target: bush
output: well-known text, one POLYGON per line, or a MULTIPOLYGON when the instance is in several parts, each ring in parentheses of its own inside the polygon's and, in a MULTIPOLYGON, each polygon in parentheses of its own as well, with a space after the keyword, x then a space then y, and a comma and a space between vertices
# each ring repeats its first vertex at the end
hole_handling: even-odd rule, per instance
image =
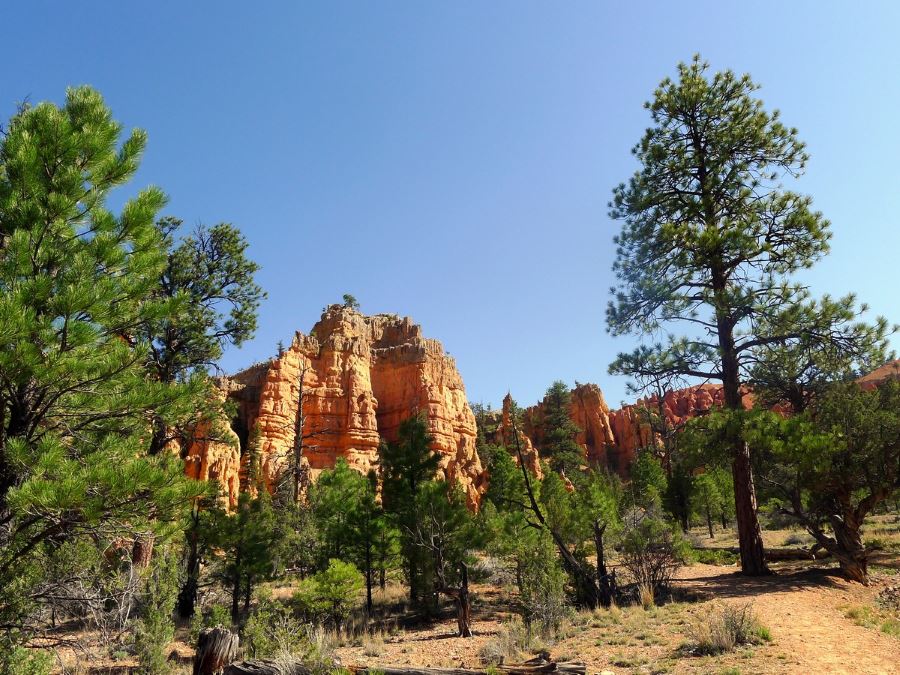
POLYGON ((172 615, 178 591, 178 572, 175 557, 171 554, 159 557, 155 568, 150 568, 141 597, 140 618, 134 623, 134 649, 139 662, 145 672, 156 674, 166 673, 171 670, 168 660, 168 646, 174 637, 174 624, 172 615))
POLYGON ((479 651, 479 657, 485 665, 498 665, 504 663, 515 663, 521 661, 524 654, 534 651, 536 646, 532 634, 521 621, 513 620, 500 625, 496 637, 484 643, 479 651))
POLYGON ((556 549, 548 535, 544 534, 538 541, 534 549, 525 555, 521 568, 521 589, 520 600, 525 623, 530 629, 535 625, 542 634, 551 635, 557 632, 563 619, 568 612, 565 590, 567 576, 560 566, 556 549))
POLYGON ((349 615, 355 605, 364 586, 364 577, 354 565, 335 559, 331 559, 327 568, 304 580, 295 595, 295 599, 305 613, 312 618, 334 623, 338 628, 349 615))
POLYGON ((688 636, 692 643, 692 649, 695 653, 705 655, 717 655, 743 645, 754 645, 771 640, 770 632, 758 622, 751 603, 743 604, 728 604, 712 608, 704 618, 689 625, 688 636))
POLYGON ((784 546, 804 546, 813 543, 812 538, 807 534, 799 532, 793 532, 786 537, 783 543, 784 546))
POLYGON ((5 675, 47 675, 52 672, 54 660, 48 651, 27 649, 22 647, 4 645, 0 640, 0 674, 5 675))
POLYGON ((232 627, 230 609, 222 605, 214 605, 202 612, 197 611, 191 619, 190 630, 190 637, 192 645, 196 644, 200 633, 204 628, 211 628, 220 625, 224 627, 232 627))
POLYGON ((267 596, 263 596, 243 627, 241 641, 246 655, 252 658, 297 657, 305 656, 310 650, 310 641, 306 627, 292 615, 289 609, 267 596))
POLYGON ((718 549, 705 549, 701 547, 693 548, 693 559, 697 562, 710 565, 728 566, 736 564, 738 560, 738 555, 730 551, 718 549))
POLYGON ((638 588, 648 587, 656 597, 669 589, 674 572, 680 566, 676 536, 671 527, 663 519, 648 511, 635 510, 630 516, 625 519, 622 540, 622 564, 627 569, 638 588))

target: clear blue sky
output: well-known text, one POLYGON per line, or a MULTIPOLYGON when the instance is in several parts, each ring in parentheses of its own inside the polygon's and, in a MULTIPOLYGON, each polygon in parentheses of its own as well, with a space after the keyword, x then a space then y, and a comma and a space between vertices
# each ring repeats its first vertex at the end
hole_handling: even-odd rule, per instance
POLYGON ((900 321, 900 37, 900 2, 763 2, 318 2, 29 2, 7 4, 0 20, 0 117, 8 118, 18 101, 63 100, 65 86, 86 83, 99 89, 124 125, 147 128, 151 142, 133 189, 157 183, 171 196, 166 212, 190 223, 230 221, 242 227, 268 293, 256 340, 226 354, 229 371, 274 353, 276 343, 312 326, 322 307, 352 292, 367 313, 394 312, 411 316, 456 357, 471 400, 498 403, 508 388, 521 403, 532 403, 554 379, 599 382, 613 406, 625 397, 624 380, 606 375, 609 360, 636 341, 606 335, 604 320, 617 227, 606 215, 611 189, 636 168, 629 152, 649 121, 641 105, 677 62, 700 52, 716 68, 750 72, 763 87, 760 95, 806 140, 813 160, 799 185, 834 224, 833 253, 807 277, 817 293, 854 291, 892 321, 900 321))

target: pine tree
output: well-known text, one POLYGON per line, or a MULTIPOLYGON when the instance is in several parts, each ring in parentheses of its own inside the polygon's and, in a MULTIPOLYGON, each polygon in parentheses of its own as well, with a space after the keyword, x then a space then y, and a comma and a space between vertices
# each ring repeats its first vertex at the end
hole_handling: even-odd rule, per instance
POLYGON ((468 565, 472 562, 471 553, 478 543, 477 531, 472 515, 466 506, 464 493, 458 484, 432 480, 421 485, 414 504, 417 516, 414 527, 409 530, 411 544, 423 553, 422 560, 432 581, 434 595, 444 594, 453 600, 457 610, 458 633, 460 637, 471 637, 471 606, 468 581, 468 565))
POLYGON ((192 384, 197 396, 179 409, 171 411, 168 417, 155 417, 151 453, 160 452, 172 439, 185 442, 192 429, 203 428, 218 441, 227 437, 214 426, 196 424, 200 417, 225 425, 218 404, 210 411, 209 400, 218 403, 217 397, 210 394, 207 370, 215 367, 226 345, 239 346, 256 332, 258 307, 265 294, 253 280, 259 266, 246 257, 247 243, 237 228, 227 222, 210 227, 199 226, 176 245, 174 234, 181 226, 181 220, 169 217, 158 220, 157 226, 165 243, 167 260, 155 294, 169 306, 166 314, 144 325, 142 338, 149 346, 148 369, 160 382, 170 384, 192 384))
MULTIPOLYGON (((665 79, 647 104, 653 123, 633 151, 641 167, 628 182, 615 188, 610 216, 623 221, 614 268, 618 281, 607 311, 608 330, 616 336, 624 333, 663 334, 666 342, 621 354, 609 368, 612 373, 645 376, 673 374, 722 381, 726 408, 742 410, 742 385, 746 384, 753 354, 760 348, 803 337, 820 346, 840 337, 848 327, 846 317, 856 315, 853 297, 812 301, 808 289, 790 278, 828 253, 829 223, 811 208, 811 199, 783 189, 780 179, 801 174, 808 158, 795 130, 782 125, 778 112, 768 113, 754 93, 758 88, 747 75, 738 77, 729 70, 708 77, 708 65, 698 58, 678 66, 678 80, 665 79), (671 332, 678 321, 688 326, 684 337, 671 332)), ((742 569, 745 574, 767 574, 749 448, 736 428, 729 438, 742 569)))
POLYGON ((377 499, 377 477, 373 471, 365 476, 350 468, 342 457, 337 462, 334 469, 323 471, 309 490, 309 503, 315 525, 319 531, 319 557, 321 567, 330 559, 339 559, 353 562, 365 575, 366 584, 367 612, 373 610, 372 591, 374 584, 374 574, 379 565, 385 565, 390 549, 383 550, 382 546, 395 541, 397 536, 377 499))
POLYGON ((709 473, 703 473, 695 478, 692 499, 693 510, 704 518, 708 529, 709 537, 714 538, 713 519, 721 510, 721 503, 723 499, 719 486, 714 476, 709 473))
POLYGON ((259 490, 255 496, 247 492, 241 493, 236 510, 233 514, 219 508, 210 509, 204 516, 201 535, 207 543, 205 547, 217 560, 215 575, 231 593, 231 621, 237 625, 240 618, 242 600, 244 614, 248 611, 254 587, 260 582, 273 578, 278 571, 284 552, 285 539, 281 520, 273 507, 272 498, 266 490, 259 490))
POLYGON ((547 390, 543 400, 542 415, 543 434, 540 449, 543 456, 547 457, 551 468, 566 475, 571 479, 577 478, 577 471, 584 463, 584 452, 575 439, 580 430, 570 417, 571 391, 563 381, 555 381, 547 390))
POLYGON ((69 90, 63 107, 48 103, 23 108, 10 122, 0 142, 0 490, 0 586, 7 590, 0 599, 0 619, 8 643, 19 642, 39 627, 42 606, 75 591, 76 559, 67 561, 68 575, 51 574, 63 561, 57 557, 78 548, 85 565, 105 572, 85 557, 89 550, 97 563, 124 541, 156 537, 159 547, 176 533, 189 504, 205 490, 185 479, 180 461, 166 454, 148 455, 149 418, 183 406, 185 389, 161 385, 146 376, 150 348, 143 336, 146 326, 169 315, 172 307, 155 294, 166 263, 166 246, 154 221, 166 198, 158 188, 146 188, 124 203, 118 215, 106 207, 107 196, 136 173, 147 135, 138 129, 125 136, 98 93, 84 86, 69 90))
POLYGON ((426 590, 422 573, 427 563, 420 548, 415 545, 412 535, 417 523, 416 500, 423 485, 434 479, 440 463, 440 457, 432 448, 433 438, 428 434, 426 421, 420 415, 403 420, 398 431, 398 440, 394 442, 382 442, 380 449, 384 509, 390 514, 401 533, 401 549, 404 560, 412 605, 420 603, 426 590))

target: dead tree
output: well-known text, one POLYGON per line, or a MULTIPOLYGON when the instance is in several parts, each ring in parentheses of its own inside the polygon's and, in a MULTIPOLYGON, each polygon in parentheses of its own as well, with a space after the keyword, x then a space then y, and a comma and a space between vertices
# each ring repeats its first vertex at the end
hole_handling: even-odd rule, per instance
MULTIPOLYGON (((515 415, 511 415, 513 435, 515 441, 518 463, 523 475, 528 503, 525 508, 530 511, 537 521, 525 518, 531 527, 547 531, 553 539, 561 556, 564 569, 571 576, 575 586, 576 597, 579 604, 592 609, 602 602, 602 596, 595 577, 591 570, 575 557, 558 531, 548 523, 536 499, 527 465, 521 449, 521 444, 515 420, 515 415)), ((602 536, 600 541, 602 546, 602 536)))
POLYGON ((447 578, 449 569, 454 568, 447 559, 447 555, 452 546, 452 540, 460 535, 459 531, 455 531, 447 518, 442 517, 433 507, 426 513, 420 513, 415 528, 409 530, 415 545, 428 551, 432 558, 434 569, 434 590, 436 594, 442 594, 452 599, 456 608, 459 637, 471 637, 471 604, 468 579, 468 570, 465 562, 461 560, 458 564, 458 568, 460 582, 458 586, 451 585, 447 578))
POLYGON ((239 643, 238 635, 221 626, 203 629, 199 636, 193 664, 193 675, 212 675, 220 672, 233 661, 236 656, 239 643))
POLYGON ((309 485, 310 479, 308 466, 303 463, 305 446, 305 441, 316 437, 336 433, 333 429, 328 428, 304 432, 306 426, 305 401, 305 378, 310 366, 304 363, 301 367, 298 377, 297 413, 293 423, 293 430, 294 438, 289 459, 290 465, 283 475, 278 487, 282 489, 286 480, 291 482, 291 494, 294 504, 299 503, 309 485))

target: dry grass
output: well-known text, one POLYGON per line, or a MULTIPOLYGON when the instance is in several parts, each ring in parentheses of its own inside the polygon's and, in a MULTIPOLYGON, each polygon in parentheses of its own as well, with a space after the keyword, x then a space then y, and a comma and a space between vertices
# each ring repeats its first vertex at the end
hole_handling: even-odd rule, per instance
POLYGON ((690 640, 687 651, 694 654, 715 655, 731 651, 742 646, 752 646, 771 641, 770 631, 760 624, 753 609, 752 603, 733 603, 713 606, 703 615, 695 616, 688 626, 687 634, 690 640))
POLYGON ((655 606, 655 595, 653 586, 649 584, 641 584, 638 588, 638 599, 640 604, 645 611, 649 610, 655 606))

